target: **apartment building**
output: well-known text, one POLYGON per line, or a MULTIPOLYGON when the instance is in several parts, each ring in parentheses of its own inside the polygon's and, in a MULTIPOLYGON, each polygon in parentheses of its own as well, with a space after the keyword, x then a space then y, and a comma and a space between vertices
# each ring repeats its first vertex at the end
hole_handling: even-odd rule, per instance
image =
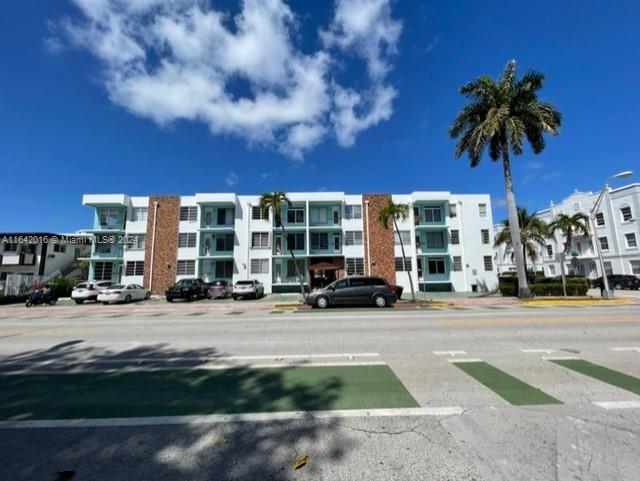
POLYGON ((407 195, 381 194, 351 195, 339 192, 288 193, 291 204, 282 206, 280 214, 281 226, 271 214, 264 216, 259 207, 259 196, 224 193, 201 193, 185 196, 130 196, 123 194, 88 194, 83 197, 83 204, 94 209, 93 246, 90 258, 90 279, 143 284, 155 293, 162 293, 167 286, 182 278, 200 277, 208 281, 223 279, 234 282, 243 279, 258 279, 264 284, 266 292, 298 292, 300 278, 311 289, 323 286, 338 278, 350 275, 380 275, 408 290, 410 275, 417 289, 425 291, 484 291, 496 288, 497 278, 493 258, 493 241, 490 195, 460 195, 447 192, 416 192, 407 195), (404 265, 399 236, 391 229, 385 229, 377 220, 377 213, 390 201, 410 204, 408 219, 397 221, 408 262, 404 265), (291 250, 297 259, 292 261, 291 250))
MULTIPOLYGON (((606 274, 631 274, 640 275, 640 224, 638 220, 640 216, 640 183, 635 183, 613 189, 609 188, 605 193, 595 219, 595 231, 603 256, 606 274)), ((593 243, 593 235, 575 237, 565 260, 565 273, 569 273, 594 278, 600 277, 602 273, 598 259, 597 247, 593 243)), ((589 216, 600 192, 585 192, 575 191, 559 203, 550 203, 549 207, 537 212, 537 216, 549 224, 560 213, 571 215, 581 212, 589 216)), ((543 270, 546 276, 561 275, 558 253, 563 252, 565 239, 559 232, 544 246, 541 246, 538 259, 533 265, 536 271, 543 270)), ((495 250, 499 272, 515 271, 510 254, 505 255, 503 247, 495 250)), ((498 231, 502 226, 494 226, 498 231)))

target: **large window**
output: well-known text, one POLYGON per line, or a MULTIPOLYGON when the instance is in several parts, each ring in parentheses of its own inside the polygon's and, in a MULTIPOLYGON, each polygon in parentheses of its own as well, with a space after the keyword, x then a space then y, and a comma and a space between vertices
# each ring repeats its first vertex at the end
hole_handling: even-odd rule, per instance
POLYGON ((429 249, 444 248, 444 237, 443 232, 439 231, 434 232, 426 232, 426 240, 427 248, 429 249))
POLYGON ((136 207, 132 209, 132 221, 146 221, 147 219, 147 212, 148 212, 146 207, 136 207))
POLYGON ((180 221, 195 222, 197 221, 197 207, 193 206, 188 206, 190 207, 181 207, 180 210, 180 221))
POLYGON ((451 244, 453 245, 457 245, 460 243, 459 230, 455 229, 450 231, 451 233, 451 244))
POLYGON ((412 269, 412 259, 407 257, 406 261, 401 257, 396 257, 395 260, 395 271, 398 272, 410 272, 412 269))
POLYGON ((328 207, 310 207, 310 222, 313 224, 328 224, 328 207))
POLYGON ((635 233, 627 233, 626 232, 625 237, 627 248, 637 248, 637 241, 635 233))
POLYGON ((287 211, 287 224, 304 224, 304 208, 289 208, 287 211))
POLYGON ((623 222, 631 221, 633 218, 631 208, 630 206, 625 206, 620 208, 620 212, 622 217, 623 222))
POLYGON ((232 225, 234 222, 234 218, 235 208, 217 208, 217 225, 232 225))
POLYGON ((223 235, 217 235, 215 239, 216 239, 216 251, 223 252, 228 252, 234 250, 234 234, 225 234, 223 235))
POLYGON ((328 249, 329 237, 328 233, 311 233, 310 235, 311 249, 328 249))
POLYGON ((252 232, 251 248, 269 248, 269 232, 252 232))
POLYGON ((600 213, 597 213, 595 217, 597 226, 605 226, 605 221, 603 213, 599 212, 600 213))
POLYGON ((99 222, 101 227, 114 228, 122 228, 121 215, 120 209, 114 208, 103 208, 99 210, 99 222))
POLYGON ((191 248, 196 247, 196 233, 180 233, 178 237, 178 248, 191 248))
POLYGON ((8 244, 4 244, 4 252, 17 252, 18 250, 18 246, 20 246, 16 243, 6 243, 8 244))
POLYGON ((438 274, 446 274, 446 269, 445 262, 444 258, 428 258, 427 265, 428 273, 433 275, 438 274))
POLYGON ((251 274, 268 274, 269 270, 269 259, 251 259, 250 270, 251 274))
POLYGON ((440 206, 426 206, 424 209, 424 217, 425 215, 424 221, 433 223, 442 221, 442 212, 440 206))
POLYGON ((195 275, 195 260, 177 260, 177 271, 176 273, 178 276, 195 275))
POLYGON ((288 233, 287 236, 287 245, 289 250, 305 250, 305 233, 288 233))
POLYGON ((359 204, 348 204, 350 205, 345 205, 345 219, 352 220, 357 219, 361 219, 362 217, 362 206, 359 204))
POLYGON ((394 244, 396 245, 400 245, 400 238, 402 239, 402 243, 406 246, 411 244, 411 231, 405 230, 404 231, 400 231, 400 237, 398 236, 398 232, 394 230, 394 244))
POLYGON ((363 235, 362 231, 345 231, 345 240, 344 242, 345 246, 358 246, 363 244, 363 235))
POLYGON ((128 261, 126 264, 125 274, 128 276, 142 276, 144 273, 144 261, 128 261))
POLYGON ((364 258, 359 257, 357 258, 346 258, 346 273, 348 276, 359 275, 364 275, 364 258))
POLYGON ((133 234, 129 236, 130 242, 126 245, 129 250, 142 250, 145 248, 146 234, 133 234))
POLYGON ((217 279, 227 279, 233 277, 233 261, 229 260, 230 261, 216 261, 215 266, 215 275, 217 279))
POLYGON ((454 256, 453 259, 453 271, 462 271, 462 257, 460 256, 454 256))
POLYGON ((304 264, 302 260, 297 260, 297 265, 298 269, 296 269, 296 263, 291 259, 287 259, 287 277, 292 281, 298 281, 298 273, 300 276, 304 276, 304 264))
POLYGON ((107 280, 111 280, 112 276, 113 267, 113 263, 109 262, 96 262, 94 265, 94 270, 93 274, 94 276, 94 280, 98 281, 107 280))
POLYGON ((490 243, 490 237, 489 230, 487 229, 482 229, 481 232, 481 236, 482 244, 486 244, 485 245, 490 243))
POLYGON ((493 266, 492 257, 490 256, 485 256, 483 257, 484 263, 484 270, 487 271, 491 271, 493 270, 493 266))

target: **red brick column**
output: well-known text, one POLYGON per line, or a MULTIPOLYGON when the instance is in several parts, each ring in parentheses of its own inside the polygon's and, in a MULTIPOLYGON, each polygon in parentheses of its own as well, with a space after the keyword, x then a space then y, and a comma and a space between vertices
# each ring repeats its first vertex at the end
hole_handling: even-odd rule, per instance
POLYGON ((153 274, 152 293, 157 294, 163 294, 166 288, 175 282, 177 258, 177 247, 179 224, 180 196, 150 196, 148 207, 147 226, 145 244, 144 285, 148 288, 152 263, 151 254, 154 250, 153 261, 153 274), (155 202, 158 202, 157 211, 155 237, 155 247, 152 249, 155 202))
POLYGON ((362 204, 364 230, 363 235, 365 259, 365 273, 367 273, 368 265, 368 257, 370 252, 371 258, 371 275, 384 277, 390 284, 395 284, 396 280, 395 273, 395 263, 393 230, 391 227, 387 229, 377 221, 377 215, 380 210, 386 206, 391 198, 391 194, 363 194, 363 206, 362 204), (369 240, 370 235, 370 245, 366 246, 369 240), (368 215, 367 212, 367 200, 368 202, 368 215))

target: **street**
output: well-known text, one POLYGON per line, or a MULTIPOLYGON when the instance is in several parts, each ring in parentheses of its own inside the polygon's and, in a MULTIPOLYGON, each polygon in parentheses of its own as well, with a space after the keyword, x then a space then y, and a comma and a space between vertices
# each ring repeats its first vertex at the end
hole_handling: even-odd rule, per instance
POLYGON ((7 308, 0 311, 0 454, 1 480, 56 480, 63 471, 75 472, 74 480, 366 479, 370 480, 640 480, 640 311, 636 303, 619 305, 528 306, 427 309, 241 310, 202 311, 193 306, 141 311, 132 306, 23 309, 7 308), (294 459, 307 454, 306 465, 294 470, 294 459))

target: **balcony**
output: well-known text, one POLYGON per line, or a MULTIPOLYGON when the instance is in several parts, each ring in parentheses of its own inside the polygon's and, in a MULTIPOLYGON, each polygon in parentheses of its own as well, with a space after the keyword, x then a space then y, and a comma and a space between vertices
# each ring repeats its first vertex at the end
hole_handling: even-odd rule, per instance
POLYGON ((341 225, 341 217, 342 208, 341 204, 331 203, 310 203, 309 208, 309 225, 311 228, 318 227, 333 227, 341 225))
POLYGON ((91 255, 91 259, 119 259, 123 257, 123 251, 122 246, 111 246, 109 249, 103 248, 94 249, 91 255))
POLYGON ((216 230, 229 231, 234 229, 235 223, 235 208, 227 206, 221 207, 204 206, 206 207, 202 207, 200 230, 216 230))
POLYGON ((446 254, 448 251, 448 242, 449 244, 448 232, 441 227, 436 230, 430 230, 427 232, 422 232, 418 234, 419 244, 417 248, 419 254, 446 254))
POLYGON ((446 227, 446 211, 444 203, 429 203, 431 204, 418 205, 414 205, 414 216, 416 228, 439 228, 446 227))
POLYGON ((310 248, 309 253, 315 255, 327 255, 342 254, 342 237, 341 232, 310 232, 310 248))

